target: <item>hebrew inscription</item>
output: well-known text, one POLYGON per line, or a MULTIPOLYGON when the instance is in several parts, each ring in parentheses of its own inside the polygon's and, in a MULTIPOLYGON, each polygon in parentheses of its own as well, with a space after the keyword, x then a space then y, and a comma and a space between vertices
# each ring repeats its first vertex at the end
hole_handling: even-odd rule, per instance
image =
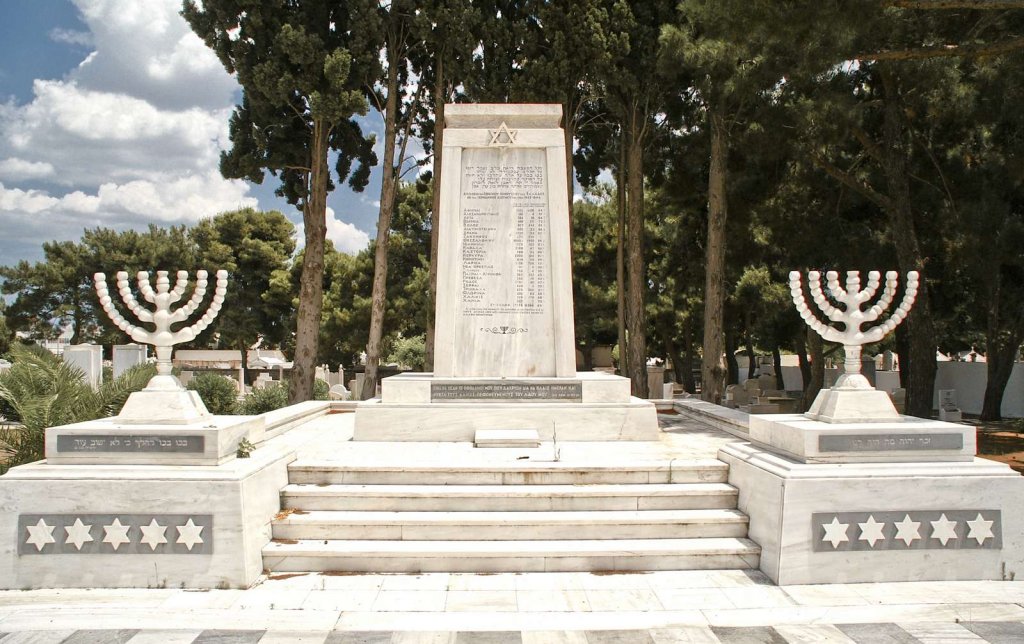
POLYGON ((571 401, 580 402, 582 398, 582 386, 581 382, 557 383, 538 383, 509 381, 496 384, 474 383, 431 383, 431 402, 477 401, 496 400, 503 402, 521 400, 534 402, 543 401, 571 401))
POLYGON ((204 453, 205 439, 200 435, 131 434, 99 435, 58 435, 57 440, 57 453, 204 453))
POLYGON ((819 435, 819 450, 833 452, 904 451, 927 450, 959 450, 963 448, 963 436, 959 433, 936 433, 934 434, 858 434, 819 435))

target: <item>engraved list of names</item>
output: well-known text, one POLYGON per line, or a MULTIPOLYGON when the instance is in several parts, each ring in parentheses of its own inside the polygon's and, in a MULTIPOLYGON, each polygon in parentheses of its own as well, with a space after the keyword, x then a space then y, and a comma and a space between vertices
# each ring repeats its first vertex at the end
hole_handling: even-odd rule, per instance
POLYGON ((463 316, 477 318, 481 324, 528 325, 528 321, 522 317, 550 313, 547 191, 544 152, 532 149, 503 150, 466 150, 463 157, 462 191, 461 304, 463 316))

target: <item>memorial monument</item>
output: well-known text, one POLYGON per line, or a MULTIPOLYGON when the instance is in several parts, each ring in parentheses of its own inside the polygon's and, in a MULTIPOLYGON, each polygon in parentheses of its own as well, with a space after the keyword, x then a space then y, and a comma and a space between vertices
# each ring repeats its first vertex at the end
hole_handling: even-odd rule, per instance
POLYGON ((749 436, 752 442, 727 445, 718 454, 730 467, 729 482, 740 490, 738 508, 750 516, 749 536, 762 547, 761 569, 779 584, 966 579, 998 579, 1021 564, 1020 544, 1024 523, 1018 508, 1024 489, 1024 479, 1004 464, 976 458, 975 428, 965 425, 899 415, 886 393, 874 390, 860 372, 861 345, 879 341, 908 315, 917 292, 918 274, 909 272, 902 301, 890 318, 877 322, 896 297, 897 273, 888 272, 881 297, 871 305, 881 283, 881 273, 871 272, 863 291, 858 272, 850 271, 841 287, 837 272, 828 272, 824 289, 818 272, 809 273, 809 295, 830 322, 842 324, 842 330, 818 319, 806 302, 799 272, 790 273, 791 294, 804 321, 827 341, 843 343, 846 355, 845 372, 831 389, 822 391, 806 414, 750 415, 749 436))
POLYGON ((434 372, 393 376, 382 381, 381 397, 358 405, 354 440, 473 441, 478 431, 535 432, 540 440, 656 440, 658 431, 654 404, 631 397, 628 379, 600 372, 576 372, 565 144, 560 105, 457 105, 446 106, 440 205, 434 372))

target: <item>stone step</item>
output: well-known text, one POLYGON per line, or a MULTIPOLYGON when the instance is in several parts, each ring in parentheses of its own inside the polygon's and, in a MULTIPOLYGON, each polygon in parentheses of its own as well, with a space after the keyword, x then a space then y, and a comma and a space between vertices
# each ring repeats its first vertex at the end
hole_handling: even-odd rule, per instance
POLYGON ((725 483, 684 483, 678 484, 542 485, 402 485, 290 484, 282 489, 282 509, 393 511, 514 511, 651 510, 681 509, 736 508, 737 489, 725 483))
POLYGON ((479 429, 475 432, 474 445, 478 448, 538 448, 542 442, 536 429, 479 429))
POLYGON ((285 514, 273 522, 274 539, 347 540, 400 540, 427 541, 506 540, 608 539, 612 540, 717 537, 746 537, 748 518, 738 510, 722 509, 683 510, 542 512, 411 512, 301 511, 285 514))
POLYGON ((761 549, 747 538, 704 538, 697 539, 487 541, 384 541, 362 540, 300 540, 272 541, 263 550, 264 567, 271 572, 470 572, 623 571, 707 569, 757 569, 761 549))
POLYGON ((416 463, 341 465, 336 461, 296 461, 289 466, 289 482, 300 484, 427 484, 445 485, 612 484, 727 482, 728 466, 716 458, 672 461, 646 461, 622 464, 590 464, 551 462, 502 462, 489 464, 450 466, 416 463))

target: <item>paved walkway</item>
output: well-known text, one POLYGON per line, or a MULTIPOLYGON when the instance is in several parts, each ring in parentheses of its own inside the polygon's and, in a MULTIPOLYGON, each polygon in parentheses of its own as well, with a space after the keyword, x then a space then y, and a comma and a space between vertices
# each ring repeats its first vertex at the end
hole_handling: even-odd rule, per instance
POLYGON ((296 574, 265 579, 248 590, 193 591, 165 589, 0 591, 0 635, 0 644, 65 642, 69 643, 310 642, 425 642, 624 643, 645 642, 800 643, 835 642, 865 644, 891 643, 988 642, 995 644, 1024 642, 1024 582, 923 582, 775 587, 762 573, 735 571, 673 571, 623 574, 568 573, 368 575, 296 574))

